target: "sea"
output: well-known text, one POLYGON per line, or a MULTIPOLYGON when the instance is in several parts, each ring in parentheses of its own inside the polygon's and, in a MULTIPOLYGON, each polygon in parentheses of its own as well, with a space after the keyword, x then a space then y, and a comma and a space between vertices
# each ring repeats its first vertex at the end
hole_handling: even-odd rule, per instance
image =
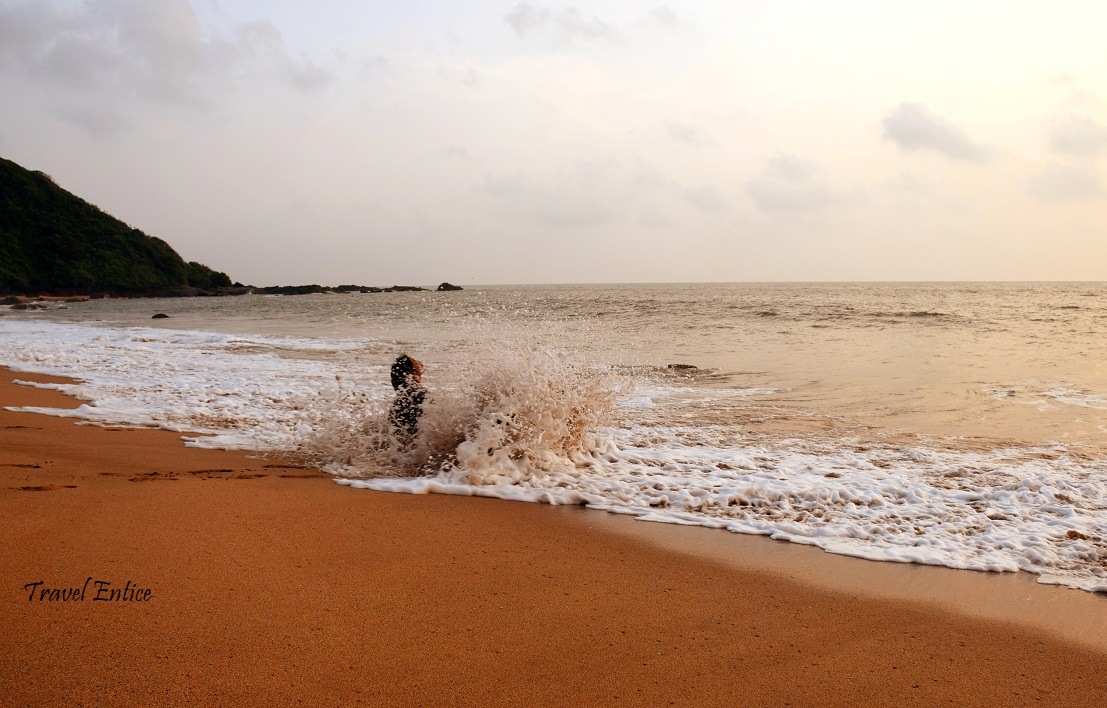
POLYGON ((576 504, 647 520, 761 535, 867 559, 1036 575, 1040 582, 1107 593, 1107 283, 788 283, 474 286, 459 291, 162 299, 109 299, 49 304, 38 310, 0 310, 0 363, 15 370, 75 377, 78 384, 25 384, 61 390, 85 401, 76 410, 29 409, 106 425, 148 426, 180 431, 191 446, 250 450, 316 464, 357 495, 358 490, 475 495, 550 504, 576 504), (422 361, 428 397, 415 441, 398 439, 387 420, 390 363, 404 353, 422 361))

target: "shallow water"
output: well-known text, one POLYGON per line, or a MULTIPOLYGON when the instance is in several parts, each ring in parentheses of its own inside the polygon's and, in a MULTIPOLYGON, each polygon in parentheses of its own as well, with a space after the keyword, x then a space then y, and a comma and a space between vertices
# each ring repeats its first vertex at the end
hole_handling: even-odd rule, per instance
POLYGON ((992 570, 1028 570, 1048 581, 1099 591, 1107 585, 1107 284, 782 284, 493 287, 450 293, 400 293, 164 300, 104 300, 0 318, 0 362, 18 368, 83 377, 76 392, 93 402, 76 413, 93 419, 218 433, 197 444, 302 451, 357 487, 476 494, 591 506, 669 521, 764 534, 855 556, 992 570), (417 450, 396 450, 379 415, 389 396, 386 366, 401 351, 423 359, 432 400, 417 450), (149 320, 155 310, 171 314, 169 320, 149 320))

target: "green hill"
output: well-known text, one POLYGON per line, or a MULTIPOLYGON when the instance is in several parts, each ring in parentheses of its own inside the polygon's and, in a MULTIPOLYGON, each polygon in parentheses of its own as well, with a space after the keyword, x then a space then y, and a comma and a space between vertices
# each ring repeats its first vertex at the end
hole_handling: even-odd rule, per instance
POLYGON ((56 185, 49 176, 41 172, 27 170, 13 162, 0 157, 0 294, 61 294, 104 293, 118 295, 176 295, 232 285, 227 275, 195 262, 186 262, 164 241, 131 227, 56 185))

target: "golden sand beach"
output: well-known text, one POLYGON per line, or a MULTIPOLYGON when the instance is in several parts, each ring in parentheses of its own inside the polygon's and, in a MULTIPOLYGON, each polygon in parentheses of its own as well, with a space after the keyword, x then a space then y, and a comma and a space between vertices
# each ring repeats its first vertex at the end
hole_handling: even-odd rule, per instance
MULTIPOLYGON (((803 568, 784 574, 762 564, 748 567, 609 528, 600 512, 487 499, 393 494, 347 489, 323 474, 282 460, 185 447, 177 433, 80 425, 71 420, 0 409, 0 524, 5 542, 0 553, 0 695, 8 705, 310 704, 607 705, 620 703, 704 705, 1103 705, 1107 700, 1107 651, 1029 627, 948 610, 907 598, 872 598, 826 583, 805 582, 803 568)), ((11 384, 13 378, 42 382, 55 378, 2 371, 0 406, 77 406, 62 394, 11 384)), ((897 567, 839 558, 855 566, 897 567)))

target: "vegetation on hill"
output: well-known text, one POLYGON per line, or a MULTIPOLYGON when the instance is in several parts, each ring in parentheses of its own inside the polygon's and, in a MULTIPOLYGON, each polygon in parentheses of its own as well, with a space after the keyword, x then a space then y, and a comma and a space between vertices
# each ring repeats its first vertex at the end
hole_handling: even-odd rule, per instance
POLYGON ((11 161, 0 158, 0 294, 55 294, 100 293, 127 295, 189 294, 232 285, 227 275, 195 262, 186 262, 164 241, 131 227, 60 187, 45 173, 27 170, 11 161))

